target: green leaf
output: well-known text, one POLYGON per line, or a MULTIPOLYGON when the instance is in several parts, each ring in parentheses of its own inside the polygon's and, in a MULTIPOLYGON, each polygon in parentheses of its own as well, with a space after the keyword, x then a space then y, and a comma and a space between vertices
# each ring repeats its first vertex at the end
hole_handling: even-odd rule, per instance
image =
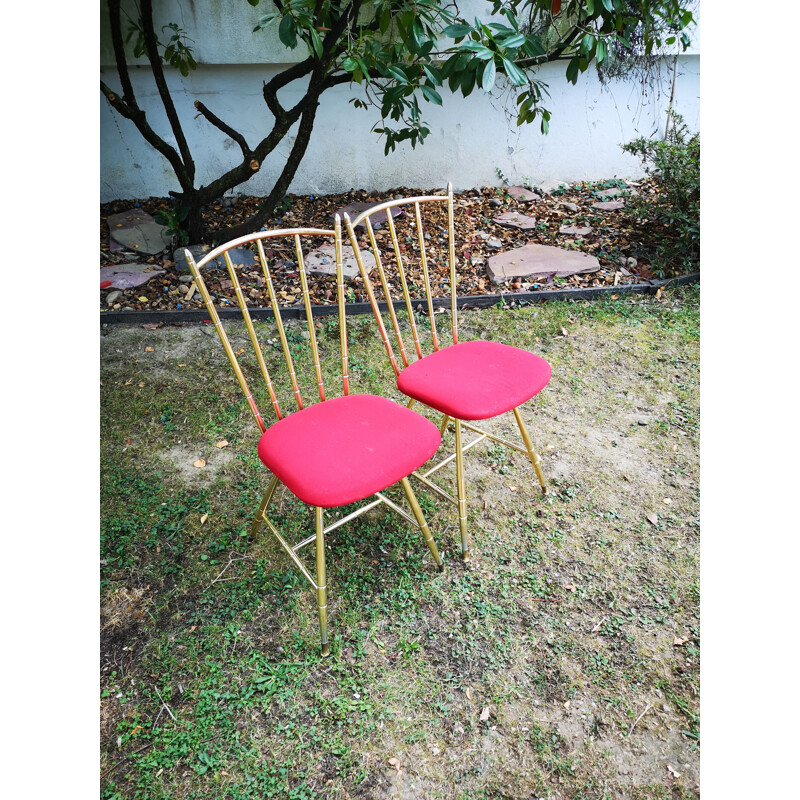
POLYGON ((523 34, 517 33, 503 40, 503 46, 509 48, 517 48, 526 43, 526 36, 523 34))
POLYGON ((595 0, 586 0, 585 4, 587 12, 590 16, 594 15, 595 10, 594 1, 595 0))
POLYGON ((356 59, 351 56, 348 56, 343 59, 342 64, 342 69, 348 72, 353 72, 357 69, 358 65, 356 59))
POLYGON ((488 93, 494 85, 496 74, 496 69, 494 59, 487 61, 482 73, 481 80, 481 85, 485 93, 488 93))
POLYGON ((434 67, 429 67, 423 64, 423 70, 425 73, 429 82, 433 85, 437 86, 442 84, 442 80, 439 74, 439 70, 434 67))
POLYGON ((279 27, 279 40, 287 47, 293 50, 296 46, 297 42, 296 32, 297 34, 296 24, 294 19, 291 15, 286 15, 281 20, 279 27))
POLYGON ((527 79, 524 73, 511 61, 503 56, 502 60, 506 73, 507 77, 511 80, 514 85, 522 85, 526 83, 527 79))
POLYGON ((577 83, 579 60, 577 56, 571 59, 567 67, 566 72, 566 76, 567 80, 573 84, 577 83))
POLYGON ((310 31, 311 38, 313 50, 315 54, 319 57, 321 57, 323 51, 322 42, 318 32, 315 28, 311 28, 310 31))
POLYGON ((467 70, 462 74, 460 82, 460 87, 464 97, 469 96, 474 88, 475 82, 475 72, 471 70, 467 70))
POLYGON ((397 80, 403 83, 408 83, 408 77, 402 67, 398 65, 387 65, 387 72, 393 77, 397 80))
POLYGON ((442 32, 446 36, 455 39, 463 37, 469 34, 473 30, 471 26, 463 24, 453 24, 455 25, 450 25, 444 28, 442 32))
POLYGON ((443 102, 440 94, 429 84, 424 84, 420 87, 423 94, 428 101, 441 106, 443 102))

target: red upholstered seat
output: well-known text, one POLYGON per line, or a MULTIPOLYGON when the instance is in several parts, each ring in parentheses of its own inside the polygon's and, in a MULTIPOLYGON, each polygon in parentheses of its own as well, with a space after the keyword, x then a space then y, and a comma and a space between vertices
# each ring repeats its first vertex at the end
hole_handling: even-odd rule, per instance
POLYGON ((388 399, 371 395, 349 395, 321 402, 288 416, 269 427, 259 441, 258 454, 263 463, 301 500, 313 506, 330 507, 342 506, 363 499, 401 480, 430 459, 440 444, 440 435, 436 426, 420 415, 388 399))
POLYGON ((406 367, 398 376, 397 387, 404 394, 456 419, 475 420, 487 419, 512 410, 535 395, 548 383, 551 376, 551 367, 544 359, 521 349, 493 342, 478 340, 453 345, 430 354, 406 367))

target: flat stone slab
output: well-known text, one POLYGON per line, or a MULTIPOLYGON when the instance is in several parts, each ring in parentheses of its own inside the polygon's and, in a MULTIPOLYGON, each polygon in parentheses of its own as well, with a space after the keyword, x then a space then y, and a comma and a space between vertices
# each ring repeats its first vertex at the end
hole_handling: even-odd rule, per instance
POLYGON ((596 192, 596 197, 606 200, 625 194, 633 196, 639 194, 634 189, 630 188, 627 189, 613 188, 608 189, 596 192))
POLYGON ((140 209, 132 209, 111 216, 107 219, 110 235, 109 248, 111 252, 117 252, 123 249, 127 249, 151 255, 161 252, 171 245, 171 238, 166 232, 168 228, 155 222, 151 216, 140 209))
MULTIPOLYGON (((331 215, 331 219, 338 213, 343 220, 345 212, 352 220, 364 211, 386 201, 380 201, 375 203, 364 203, 358 202, 352 203, 335 211, 331 215)), ((383 212, 370 220, 373 230, 379 230, 386 222, 385 212, 383 212)), ((404 213, 402 209, 394 205, 387 210, 391 213, 392 218, 396 218, 404 213)), ((364 221, 354 226, 357 229, 366 230, 366 225, 364 221)))
POLYGON ((590 234, 594 229, 590 226, 581 227, 564 225, 559 228, 559 233, 562 234, 576 236, 584 236, 590 234))
MULTIPOLYGON (((209 245, 193 245, 188 247, 180 247, 174 251, 173 256, 176 271, 186 273, 190 272, 184 252, 188 248, 197 263, 212 249, 209 245)), ((257 263, 255 253, 248 248, 233 248, 227 252, 234 266, 252 266, 257 263)), ((205 269, 227 269, 224 257, 219 257, 203 267, 205 269)))
POLYGON ((522 186, 511 186, 506 191, 515 199, 528 202, 532 201, 536 201, 541 199, 540 195, 522 186))
POLYGON ((100 282, 111 281, 110 288, 119 289, 127 289, 142 285, 158 275, 164 274, 165 270, 154 269, 152 265, 137 263, 129 263, 100 268, 100 282))
POLYGON ((506 226, 523 230, 530 230, 535 229, 537 221, 535 217, 527 216, 518 212, 507 212, 494 217, 494 221, 499 224, 506 226))
POLYGON ((570 184, 566 181, 548 180, 536 185, 536 188, 543 193, 550 194, 554 191, 562 187, 569 188, 570 184))
POLYGON ((522 247, 493 256, 489 260, 487 272, 493 283, 501 283, 510 279, 536 276, 543 277, 550 275, 557 277, 566 277, 570 275, 597 271, 600 267, 599 261, 595 257, 585 253, 537 244, 529 244, 522 247))
POLYGON ((606 201, 596 202, 592 204, 592 207, 602 210, 610 211, 614 210, 618 210, 624 207, 625 205, 623 201, 616 201, 612 200, 610 201, 606 201))
MULTIPOLYGON (((326 244, 308 253, 304 259, 307 273, 311 275, 336 275, 335 244, 326 244)), ((348 245, 342 245, 343 277, 350 282, 359 275, 359 269, 353 248, 348 245)), ((370 251, 362 250, 362 257, 367 274, 378 264, 374 256, 370 251)))

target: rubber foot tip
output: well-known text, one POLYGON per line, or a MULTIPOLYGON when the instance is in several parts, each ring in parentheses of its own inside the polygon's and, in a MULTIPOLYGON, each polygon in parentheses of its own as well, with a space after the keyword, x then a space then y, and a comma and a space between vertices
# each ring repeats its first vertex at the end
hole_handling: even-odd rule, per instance
POLYGON ((327 643, 322 646, 321 656, 326 657, 330 655, 330 649, 328 644, 327 643))

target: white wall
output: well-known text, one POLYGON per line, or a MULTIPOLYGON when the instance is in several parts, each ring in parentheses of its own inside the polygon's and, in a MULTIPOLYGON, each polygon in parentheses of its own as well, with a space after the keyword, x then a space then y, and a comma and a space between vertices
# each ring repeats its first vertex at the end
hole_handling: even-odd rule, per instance
MULTIPOLYGON (((580 76, 576 87, 565 82, 565 63, 547 64, 538 76, 549 84, 551 96, 545 104, 552 113, 549 135, 542 136, 536 123, 520 128, 505 114, 503 97, 486 96, 479 88, 467 99, 443 91, 444 107, 422 104, 431 132, 423 146, 399 145, 395 153, 383 157, 383 143, 369 130, 378 119, 374 112, 354 109, 348 100, 361 90, 342 85, 323 95, 309 148, 289 191, 298 194, 327 194, 356 189, 379 190, 400 187, 435 189, 452 180, 455 190, 501 183, 495 170, 500 169, 510 181, 591 180, 641 175, 638 161, 620 150, 620 145, 640 135, 658 136, 663 130, 672 77, 670 62, 665 64, 662 90, 650 90, 644 95, 637 84, 619 83, 603 89, 593 71, 580 76)), ((246 138, 252 148, 269 131, 271 118, 261 95, 262 83, 285 66, 256 64, 259 58, 303 57, 299 49, 292 53, 251 30, 263 10, 243 2, 231 4, 219 0, 169 1, 163 19, 180 21, 193 35, 199 68, 185 79, 170 69, 167 77, 196 163, 198 184, 208 183, 240 160, 239 146, 198 115, 192 104, 197 98, 246 138), (240 16, 222 13, 223 5, 240 16)), ((179 188, 167 161, 144 141, 132 124, 115 113, 101 95, 101 202, 117 199, 164 195, 179 188)), ((679 58, 675 105, 692 129, 699 129, 699 56, 696 45, 692 52, 679 58)), ((174 143, 147 66, 133 68, 132 79, 140 104, 157 133, 174 143)), ((293 142, 287 137, 254 177, 234 190, 259 195, 268 193, 293 142)), ((105 35, 101 55, 101 78, 112 87, 119 86, 105 35)), ((289 87, 281 97, 290 105, 301 89, 289 87)))

